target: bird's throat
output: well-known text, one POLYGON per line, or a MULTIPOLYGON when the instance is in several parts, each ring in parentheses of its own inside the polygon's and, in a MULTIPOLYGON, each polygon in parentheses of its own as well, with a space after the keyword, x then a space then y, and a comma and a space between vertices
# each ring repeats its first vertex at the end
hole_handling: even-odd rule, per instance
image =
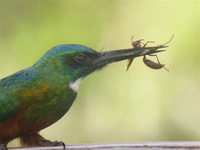
POLYGON ((71 85, 69 85, 71 89, 75 92, 77 92, 78 89, 82 80, 82 78, 80 78, 76 80, 73 82, 69 84, 71 85))

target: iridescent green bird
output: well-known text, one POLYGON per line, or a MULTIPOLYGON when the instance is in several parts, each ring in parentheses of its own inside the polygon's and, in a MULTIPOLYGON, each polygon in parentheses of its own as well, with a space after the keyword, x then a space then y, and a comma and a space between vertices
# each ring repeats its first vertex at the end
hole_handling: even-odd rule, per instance
POLYGON ((55 146, 61 144, 58 142, 52 142, 42 137, 38 132, 59 120, 69 109, 73 103, 77 95, 77 91, 82 79, 91 73, 105 66, 110 63, 145 55, 159 52, 164 50, 157 50, 164 47, 151 47, 108 51, 104 52, 97 52, 88 47, 76 44, 64 44, 52 48, 32 66, 0 80, 0 144, 7 146, 8 142, 16 138, 20 138, 21 144, 27 146, 55 146))

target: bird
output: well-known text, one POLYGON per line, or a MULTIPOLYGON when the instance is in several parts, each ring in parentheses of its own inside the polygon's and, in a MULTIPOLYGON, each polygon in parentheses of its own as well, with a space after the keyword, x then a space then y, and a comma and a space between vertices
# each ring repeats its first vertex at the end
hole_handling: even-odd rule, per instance
POLYGON ((0 149, 6 149, 9 142, 16 138, 20 139, 21 146, 55 146, 62 145, 62 142, 48 140, 39 134, 40 131, 56 122, 65 115, 72 105, 77 95, 77 91, 82 80, 88 75, 95 71, 103 68, 108 64, 149 54, 160 52, 165 50, 157 50, 166 47, 156 47, 132 48, 99 52, 89 47, 77 44, 61 44, 50 49, 31 66, 6 77, 0 79, 0 145, 1 143, 0 149))

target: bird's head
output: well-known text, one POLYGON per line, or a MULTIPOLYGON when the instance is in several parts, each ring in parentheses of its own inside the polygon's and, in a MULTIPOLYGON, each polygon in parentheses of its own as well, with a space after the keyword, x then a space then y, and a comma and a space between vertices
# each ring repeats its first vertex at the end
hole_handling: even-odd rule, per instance
POLYGON ((43 57, 39 59, 35 66, 42 67, 43 70, 47 70, 50 74, 54 72, 58 72, 68 77, 66 78, 72 83, 76 81, 81 78, 82 78, 94 71, 104 67, 105 66, 110 63, 119 61, 134 57, 141 56, 152 51, 152 53, 159 52, 154 49, 150 48, 143 48, 117 50, 102 52, 98 52, 88 47, 76 44, 65 44, 57 46, 56 46, 49 50, 43 57))

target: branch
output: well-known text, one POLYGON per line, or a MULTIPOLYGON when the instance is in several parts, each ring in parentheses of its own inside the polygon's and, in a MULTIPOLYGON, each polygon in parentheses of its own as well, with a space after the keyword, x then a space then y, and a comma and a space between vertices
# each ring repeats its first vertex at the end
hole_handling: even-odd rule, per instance
MULTIPOLYGON (((188 142, 190 141, 187 141, 183 142, 141 142, 119 143, 101 144, 90 144, 72 145, 66 145, 66 150, 108 150, 106 149, 113 150, 117 150, 121 149, 132 150, 132 149, 139 150, 143 149, 147 150, 160 149, 158 150, 167 149, 169 150, 174 149, 178 150, 185 149, 183 150, 192 149, 200 149, 200 142, 194 141, 188 142)), ((21 148, 9 148, 9 150, 63 150, 63 148, 62 146, 58 146, 58 147, 31 147, 21 148)))

